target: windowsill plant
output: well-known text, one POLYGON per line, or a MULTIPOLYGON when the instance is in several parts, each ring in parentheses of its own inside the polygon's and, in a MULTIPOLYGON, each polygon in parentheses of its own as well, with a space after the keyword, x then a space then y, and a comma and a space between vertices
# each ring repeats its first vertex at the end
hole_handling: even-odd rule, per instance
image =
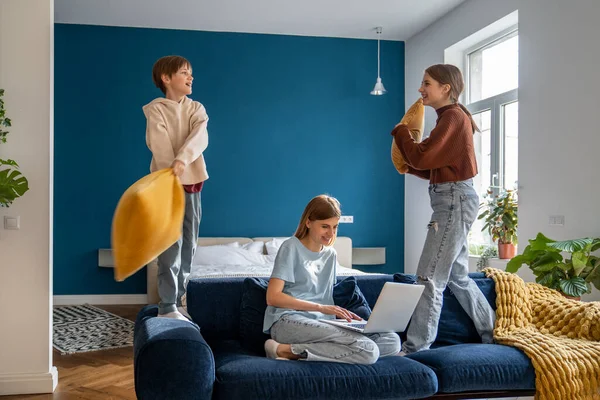
POLYGON ((497 241, 498 245, 498 253, 500 259, 509 259, 515 256, 516 252, 518 218, 517 213, 518 209, 517 190, 507 190, 498 195, 493 196, 493 192, 490 188, 487 193, 486 200, 480 204, 480 209, 484 211, 478 217, 478 219, 483 219, 486 224, 482 227, 482 231, 488 231, 491 236, 493 241, 497 241))

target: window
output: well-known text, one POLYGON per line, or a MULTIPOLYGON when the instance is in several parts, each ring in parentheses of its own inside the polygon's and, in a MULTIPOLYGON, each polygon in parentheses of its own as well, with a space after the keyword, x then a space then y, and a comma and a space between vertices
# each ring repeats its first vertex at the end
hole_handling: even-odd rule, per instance
MULTIPOLYGON (((472 114, 481 131, 474 136, 474 141, 479 173, 473 182, 482 202, 489 188, 491 188, 494 196, 504 189, 516 189, 518 180, 518 31, 514 27, 473 47, 465 52, 466 88, 465 104, 472 114)), ((472 249, 482 245, 492 244, 491 239, 486 232, 480 232, 484 224, 480 221, 476 221, 471 230, 470 241, 472 249)))

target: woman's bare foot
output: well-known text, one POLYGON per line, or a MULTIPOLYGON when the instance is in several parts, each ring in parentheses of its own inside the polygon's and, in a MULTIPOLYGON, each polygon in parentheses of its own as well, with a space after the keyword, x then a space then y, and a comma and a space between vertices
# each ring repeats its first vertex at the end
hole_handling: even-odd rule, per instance
POLYGON ((279 344, 276 351, 278 357, 283 358, 285 358, 291 360, 297 360, 301 358, 301 356, 296 354, 291 351, 291 345, 289 344, 279 344))

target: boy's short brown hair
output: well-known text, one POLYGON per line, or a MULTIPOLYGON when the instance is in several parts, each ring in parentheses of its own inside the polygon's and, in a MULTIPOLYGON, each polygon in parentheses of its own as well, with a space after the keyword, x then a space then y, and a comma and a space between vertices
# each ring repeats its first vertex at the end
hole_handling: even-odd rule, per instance
POLYGON ((172 55, 163 57, 156 61, 153 67, 152 75, 154 84, 166 95, 166 88, 162 80, 162 75, 166 75, 170 77, 174 74, 181 68, 185 66, 191 68, 191 64, 186 58, 179 56, 172 55))

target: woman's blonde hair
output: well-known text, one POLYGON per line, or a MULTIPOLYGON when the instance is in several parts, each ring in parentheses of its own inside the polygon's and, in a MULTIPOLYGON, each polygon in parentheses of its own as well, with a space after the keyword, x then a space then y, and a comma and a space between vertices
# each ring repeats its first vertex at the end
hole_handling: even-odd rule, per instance
MULTIPOLYGON (((307 221, 324 220, 336 217, 341 217, 341 211, 340 202, 335 198, 324 194, 315 197, 308 203, 302 215, 297 229, 295 235, 298 239, 302 239, 307 236, 309 230, 306 224, 307 221)), ((334 236, 328 245, 331 246, 335 241, 337 235, 334 236)))

